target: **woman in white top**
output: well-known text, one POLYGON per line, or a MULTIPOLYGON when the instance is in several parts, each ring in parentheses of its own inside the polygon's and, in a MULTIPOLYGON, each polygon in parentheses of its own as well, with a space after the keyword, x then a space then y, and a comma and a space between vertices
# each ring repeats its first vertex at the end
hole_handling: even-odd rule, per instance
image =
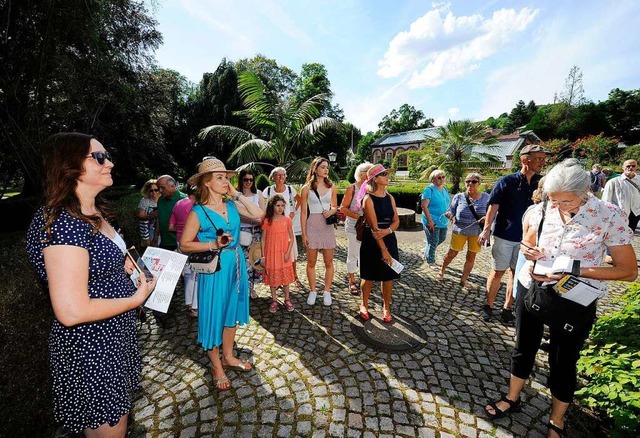
MULTIPOLYGON (((293 227, 294 235, 298 236, 301 235, 300 222, 300 196, 292 185, 285 184, 287 175, 285 167, 275 167, 271 172, 269 178, 275 183, 267 188, 261 193, 265 199, 264 206, 274 195, 279 195, 283 197, 285 201, 285 215, 289 217, 293 223, 293 227)), ((298 251, 297 242, 294 242, 292 249, 293 267, 295 278, 295 283, 299 290, 304 287, 297 276, 297 265, 298 251)))
POLYGON ((315 267, 317 259, 318 250, 322 250, 325 270, 323 304, 327 306, 332 304, 330 290, 334 274, 333 260, 336 243, 334 223, 327 223, 327 219, 331 217, 337 220, 337 194, 334 185, 328 177, 329 171, 329 160, 322 157, 316 157, 311 163, 305 184, 302 189, 301 198, 301 217, 302 239, 303 243, 307 249, 307 262, 306 271, 309 283, 310 291, 307 302, 310 306, 314 304, 317 296, 316 287, 316 274, 315 267))
MULTIPOLYGON (((255 285, 261 281, 260 271, 254 270, 249 261, 249 247, 255 243, 260 242, 262 232, 260 226, 262 222, 262 218, 254 218, 245 216, 241 214, 241 226, 240 230, 241 234, 241 243, 246 262, 250 292, 250 296, 253 300, 258 297, 255 291, 255 285), (246 244, 242 240, 242 233, 249 233, 252 239, 246 244)), ((239 172, 237 187, 237 191, 243 195, 263 210, 265 210, 265 203, 262 191, 257 189, 255 183, 255 173, 251 170, 245 169, 239 172)))
POLYGON ((358 295, 358 287, 355 278, 355 273, 358 269, 359 263, 359 257, 361 242, 356 239, 356 234, 355 225, 359 217, 363 215, 362 205, 356 208, 356 195, 362 184, 367 178, 367 171, 374 165, 369 162, 364 162, 357 166, 354 175, 355 183, 348 187, 343 197, 340 209, 346 215, 345 226, 345 230, 348 241, 347 261, 346 262, 349 286, 349 290, 352 295, 358 295))

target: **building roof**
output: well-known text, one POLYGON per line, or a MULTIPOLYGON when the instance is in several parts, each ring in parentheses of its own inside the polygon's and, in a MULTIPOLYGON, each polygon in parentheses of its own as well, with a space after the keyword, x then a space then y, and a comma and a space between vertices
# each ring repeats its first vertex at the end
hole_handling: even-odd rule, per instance
POLYGON ((372 144, 371 147, 387 146, 394 145, 399 145, 412 143, 416 143, 420 144, 424 141, 425 137, 430 137, 432 138, 437 137, 437 127, 433 128, 426 128, 396 133, 386 134, 372 144))
MULTIPOLYGON (((532 130, 523 132, 500 135, 495 144, 487 146, 475 146, 473 150, 475 155, 489 154, 494 156, 504 163, 508 157, 512 156, 515 152, 523 147, 527 139, 537 142, 542 141, 532 130)), ((384 135, 373 143, 370 148, 382 147, 399 146, 407 144, 422 144, 426 137, 436 138, 438 136, 437 127, 426 128, 403 132, 384 135)))
POLYGON ((516 150, 520 149, 526 139, 523 137, 518 137, 514 138, 510 136, 499 137, 495 144, 488 146, 480 145, 474 147, 474 153, 479 154, 490 154, 500 158, 500 159, 504 159, 508 156, 512 156, 516 150))

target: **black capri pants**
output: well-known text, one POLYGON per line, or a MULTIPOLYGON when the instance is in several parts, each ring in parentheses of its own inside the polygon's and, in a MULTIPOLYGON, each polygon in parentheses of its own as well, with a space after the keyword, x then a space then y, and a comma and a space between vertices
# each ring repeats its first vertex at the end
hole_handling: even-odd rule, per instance
MULTIPOLYGON (((548 386, 553 396, 558 400, 565 403, 571 403, 576 388, 577 376, 576 366, 581 350, 595 320, 595 313, 596 307, 594 303, 589 322, 582 331, 569 332, 560 327, 550 327, 549 373, 548 386)), ((516 302, 516 339, 515 350, 512 356, 511 374, 522 379, 528 379, 532 371, 536 354, 540 346, 545 325, 536 316, 529 313, 524 306, 524 295, 528 290, 518 282, 516 302)))

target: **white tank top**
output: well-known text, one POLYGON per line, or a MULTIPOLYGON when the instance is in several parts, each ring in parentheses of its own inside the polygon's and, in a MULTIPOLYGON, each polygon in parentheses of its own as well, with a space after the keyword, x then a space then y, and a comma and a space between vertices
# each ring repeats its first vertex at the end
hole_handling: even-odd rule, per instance
POLYGON ((319 200, 317 195, 316 197, 316 192, 310 189, 309 190, 308 200, 309 212, 310 214, 319 213, 321 214, 324 210, 328 210, 331 209, 332 188, 330 188, 324 195, 320 195, 321 203, 319 200))

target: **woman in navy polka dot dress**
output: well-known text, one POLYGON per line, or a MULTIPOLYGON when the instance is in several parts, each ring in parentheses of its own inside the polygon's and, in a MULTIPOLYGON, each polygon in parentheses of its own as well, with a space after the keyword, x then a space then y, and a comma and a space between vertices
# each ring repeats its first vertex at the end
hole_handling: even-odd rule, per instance
POLYGON ((45 177, 43 206, 36 212, 27 234, 27 252, 38 273, 47 283, 55 317, 49 337, 50 364, 52 373, 55 418, 73 433, 84 432, 85 436, 125 437, 133 390, 138 388, 141 363, 138 351, 134 309, 143 303, 155 286, 155 278, 148 282, 144 277, 134 286, 127 274, 132 267, 125 267, 125 243, 105 218, 109 215, 98 193, 113 184, 111 173, 113 166, 110 156, 101 143, 86 134, 62 133, 50 137, 43 146, 45 177))

